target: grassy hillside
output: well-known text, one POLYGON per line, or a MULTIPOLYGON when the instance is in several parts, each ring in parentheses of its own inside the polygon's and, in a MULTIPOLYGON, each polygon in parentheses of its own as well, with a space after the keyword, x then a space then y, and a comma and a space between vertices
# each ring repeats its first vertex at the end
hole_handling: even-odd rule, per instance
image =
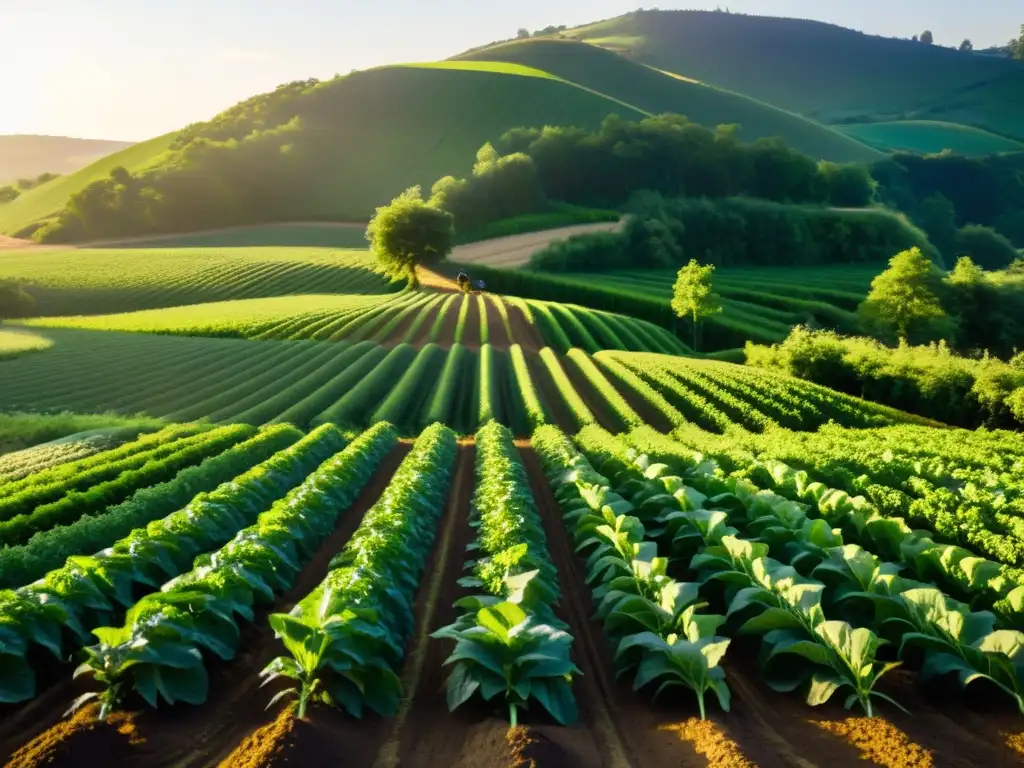
POLYGON ((1024 133, 1024 65, 1007 59, 963 53, 938 46, 872 36, 820 22, 697 11, 643 11, 571 30, 565 35, 611 47, 643 63, 754 97, 760 100, 826 122, 865 116, 909 116, 922 108, 937 108, 948 102, 953 94, 975 94, 956 115, 956 121, 982 126, 1001 133, 1024 133))
POLYGON ((519 64, 544 71, 654 114, 669 112, 685 115, 695 122, 712 128, 720 124, 739 123, 743 129, 741 136, 749 141, 762 137, 782 136, 789 145, 814 157, 840 162, 869 161, 878 157, 871 149, 824 126, 752 99, 654 70, 598 46, 566 40, 541 39, 512 42, 463 55, 459 60, 484 62, 497 61, 519 64))
POLYGON ((901 150, 926 154, 937 153, 947 149, 959 154, 974 156, 999 153, 1024 151, 1024 143, 1003 137, 978 128, 948 122, 920 120, 908 121, 865 123, 837 126, 838 131, 884 151, 901 150))
POLYGON ((34 223, 47 218, 60 210, 71 196, 93 182, 106 177, 114 167, 122 166, 131 171, 135 171, 147 167, 169 148, 175 134, 171 133, 134 145, 109 155, 75 172, 52 181, 22 195, 11 203, 0 206, 0 233, 13 234, 34 223))
POLYGON ((45 172, 64 174, 70 173, 91 163, 104 156, 132 146, 129 142, 83 139, 58 136, 32 135, 1 135, 0 140, 0 183, 22 178, 33 178, 45 172))
MULTIPOLYGON (((631 119, 643 118, 644 113, 549 75, 520 66, 440 63, 379 68, 252 98, 191 131, 189 138, 217 142, 243 141, 255 131, 281 132, 263 139, 289 148, 291 180, 298 176, 297 192, 273 199, 272 211, 274 220, 366 220, 377 207, 411 184, 429 185, 446 174, 468 172, 480 145, 497 139, 510 128, 525 125, 574 125, 595 129, 610 111, 631 119)), ((117 164, 132 170, 148 167, 171 143, 170 135, 138 145, 0 209, 0 232, 10 234, 57 212, 72 193, 103 177, 117 164)), ((273 175, 259 164, 268 162, 265 155, 244 161, 250 170, 268 180, 273 175)), ((166 167, 181 159, 182 152, 170 152, 161 160, 166 167)), ((214 222, 209 225, 245 223, 244 219, 214 222)), ((202 188, 202 176, 193 180, 202 188)))

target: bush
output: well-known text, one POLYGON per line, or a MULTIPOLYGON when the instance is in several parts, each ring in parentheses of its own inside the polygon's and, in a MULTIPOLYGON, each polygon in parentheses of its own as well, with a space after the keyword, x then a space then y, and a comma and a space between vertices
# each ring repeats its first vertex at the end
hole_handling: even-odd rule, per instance
POLYGON ((893 348, 864 337, 843 337, 828 331, 815 331, 797 326, 785 341, 768 347, 748 344, 746 349, 747 363, 753 366, 778 370, 844 392, 959 426, 1020 427, 1024 422, 1019 392, 1024 383, 1024 372, 995 358, 971 359, 958 356, 943 342, 922 346, 901 345, 893 348))
POLYGON ((955 248, 957 256, 969 256, 977 264, 983 268, 996 270, 1008 268, 1018 256, 1017 250, 1009 240, 990 227, 974 225, 969 225, 957 231, 955 248))

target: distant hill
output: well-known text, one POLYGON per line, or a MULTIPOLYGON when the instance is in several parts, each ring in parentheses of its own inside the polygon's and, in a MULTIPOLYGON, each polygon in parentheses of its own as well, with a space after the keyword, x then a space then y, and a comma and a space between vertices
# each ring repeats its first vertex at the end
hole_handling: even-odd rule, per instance
POLYGON ((102 157, 130 146, 130 142, 83 139, 55 136, 33 135, 0 135, 0 184, 23 178, 34 178, 43 173, 67 174, 86 166, 102 157))
POLYGON ((638 11, 616 18, 565 31, 564 36, 603 46, 640 63, 705 82, 826 123, 913 119, 941 120, 976 126, 998 134, 1024 139, 1024 64, 1004 58, 961 52, 940 46, 874 36, 821 22, 704 11, 638 11))
POLYGON ((748 141, 763 137, 781 137, 791 146, 815 158, 841 162, 861 161, 868 162, 878 158, 878 153, 859 142, 822 125, 758 101, 653 69, 598 46, 568 40, 534 39, 497 45, 457 57, 461 60, 511 62, 542 70, 625 103, 650 114, 671 113, 683 114, 695 122, 712 128, 720 124, 739 123, 742 128, 741 137, 748 141))

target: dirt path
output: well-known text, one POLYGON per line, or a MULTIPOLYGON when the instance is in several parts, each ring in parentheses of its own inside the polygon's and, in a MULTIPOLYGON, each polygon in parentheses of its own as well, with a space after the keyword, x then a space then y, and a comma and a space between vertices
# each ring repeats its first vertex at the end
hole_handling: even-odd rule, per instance
POLYGON ((481 346, 481 322, 478 299, 477 295, 469 294, 464 297, 464 302, 468 302, 468 309, 461 343, 468 348, 478 350, 481 346))
POLYGON ((574 235, 598 232, 613 232, 621 230, 624 221, 604 222, 577 225, 492 239, 456 247, 449 257, 451 261, 468 264, 476 263, 499 268, 513 268, 522 266, 528 263, 532 255, 554 241, 565 239, 574 235))
POLYGON ((446 293, 455 293, 461 290, 456 282, 450 278, 426 267, 420 266, 416 266, 417 277, 422 287, 428 289, 446 293))

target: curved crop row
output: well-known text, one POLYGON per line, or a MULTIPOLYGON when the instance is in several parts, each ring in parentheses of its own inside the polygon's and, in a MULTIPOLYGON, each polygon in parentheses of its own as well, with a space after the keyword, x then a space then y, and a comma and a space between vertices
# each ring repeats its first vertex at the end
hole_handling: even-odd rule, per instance
POLYGON ((239 620, 253 621, 255 603, 271 604, 276 594, 287 590, 333 528, 340 513, 352 504, 384 456, 393 448, 396 438, 389 424, 379 424, 354 440, 348 447, 322 464, 304 482, 258 517, 256 523, 238 532, 231 541, 215 553, 199 557, 193 570, 164 584, 159 591, 143 598, 129 610, 121 627, 99 627, 92 631, 100 643, 86 648, 87 660, 76 670, 75 675, 91 675, 102 690, 88 692, 76 700, 75 707, 97 698, 101 701, 100 719, 119 706, 127 690, 134 690, 154 708, 162 698, 171 703, 201 704, 208 695, 208 680, 203 652, 228 660, 235 656, 240 638, 239 620))
POLYGON ((370 509, 346 546, 332 561, 327 578, 287 614, 273 614, 269 622, 289 653, 273 660, 261 673, 265 684, 283 677, 295 681, 295 687, 278 692, 272 703, 286 695, 297 695, 299 717, 303 717, 310 698, 332 702, 357 718, 362 716, 365 706, 384 716, 394 715, 403 691, 397 672, 414 622, 412 603, 435 537, 451 477, 456 451, 455 433, 439 424, 425 430, 395 473, 380 500, 370 509))

